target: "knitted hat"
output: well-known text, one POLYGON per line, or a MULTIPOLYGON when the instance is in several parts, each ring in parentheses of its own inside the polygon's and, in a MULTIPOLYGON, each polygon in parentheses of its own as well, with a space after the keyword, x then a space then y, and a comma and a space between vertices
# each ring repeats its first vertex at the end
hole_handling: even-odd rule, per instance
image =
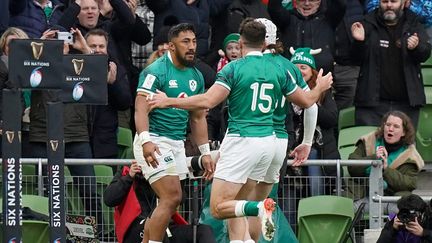
POLYGON ((168 40, 168 33, 171 27, 172 26, 164 26, 162 27, 161 27, 157 34, 154 35, 153 42, 153 46, 154 50, 157 50, 158 46, 159 45, 170 42, 168 40))
MULTIPOLYGON (((305 64, 313 68, 314 69, 316 69, 315 60, 311 53, 311 48, 305 47, 307 48, 298 48, 293 54, 292 52, 291 62, 294 64, 305 64)), ((290 51, 293 50, 291 47, 290 51)))
POLYGON ((266 32, 265 41, 267 46, 272 44, 276 44, 277 36, 277 28, 275 24, 272 21, 265 18, 258 18, 254 20, 261 23, 266 27, 266 32))
POLYGON ((228 35, 227 35, 224 40, 223 43, 223 50, 225 50, 228 44, 232 42, 238 42, 240 37, 241 36, 237 33, 232 33, 228 35))

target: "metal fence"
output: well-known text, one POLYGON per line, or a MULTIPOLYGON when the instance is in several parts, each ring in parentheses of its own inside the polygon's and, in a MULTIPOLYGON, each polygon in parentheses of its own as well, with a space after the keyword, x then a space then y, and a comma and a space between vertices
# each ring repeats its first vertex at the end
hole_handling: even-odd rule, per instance
MULTIPOLYGON (((373 161, 324 160, 313 160, 305 162, 304 166, 314 165, 337 166, 337 176, 333 177, 318 177, 297 175, 287 176, 281 180, 279 187, 279 205, 292 226, 294 231, 296 231, 297 213, 297 207, 300 199, 314 195, 312 187, 318 181, 323 182, 321 194, 343 195, 350 183, 357 183, 362 181, 365 187, 369 187, 369 195, 372 195, 370 202, 370 211, 365 213, 369 216, 369 225, 366 217, 355 226, 356 237, 361 237, 364 228, 376 228, 381 227, 382 218, 382 214, 379 203, 373 200, 378 196, 382 195, 382 174, 379 162, 373 161), (343 177, 340 168, 347 165, 369 165, 372 163, 379 165, 372 169, 370 178, 359 178, 343 177)), ((96 189, 98 194, 97 198, 86 197, 87 194, 79 191, 78 188, 85 190, 89 185, 78 184, 89 180, 77 180, 81 178, 71 176, 65 168, 65 183, 66 213, 73 215, 95 215, 103 232, 99 236, 100 240, 104 242, 115 242, 113 214, 114 209, 110 208, 103 204, 103 191, 112 179, 113 175, 105 172, 112 168, 106 165, 116 166, 129 165, 131 160, 84 159, 65 159, 65 165, 72 165, 82 163, 91 163, 95 165, 96 177, 96 189), (100 200, 102 205, 101 209, 98 213, 92 202, 96 200, 100 200), (105 171, 102 176, 100 171, 105 171), (103 218, 102 222, 99 217, 103 218)), ((29 194, 46 196, 44 188, 44 182, 46 179, 42 172, 43 164, 46 164, 46 159, 22 159, 23 165, 23 178, 22 182, 23 190, 23 194, 29 194)), ((191 223, 192 217, 192 196, 193 186, 190 180, 187 180, 185 187, 186 200, 181 209, 180 213, 191 223)), ((206 182, 198 178, 199 205, 202 205, 203 194, 206 182)))

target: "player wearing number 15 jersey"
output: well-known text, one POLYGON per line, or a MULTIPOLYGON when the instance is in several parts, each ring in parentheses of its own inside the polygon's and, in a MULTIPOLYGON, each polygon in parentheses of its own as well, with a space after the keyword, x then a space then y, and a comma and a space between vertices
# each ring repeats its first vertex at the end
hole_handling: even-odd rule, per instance
POLYGON ((275 204, 267 199, 261 202, 253 201, 242 201, 237 199, 244 199, 255 186, 257 182, 262 180, 269 166, 275 152, 274 143, 273 114, 277 94, 284 94, 289 100, 293 99, 299 106, 308 107, 315 103, 320 93, 331 86, 331 76, 322 77, 322 72, 318 75, 321 82, 318 88, 306 93, 300 89, 290 79, 286 72, 276 64, 263 58, 261 51, 265 44, 264 40, 266 32, 264 25, 249 18, 243 21, 240 28, 240 44, 243 58, 230 63, 218 73, 216 82, 206 93, 183 99, 168 98, 165 94, 159 92, 149 102, 150 106, 155 108, 174 107, 191 110, 212 108, 227 98, 229 102, 229 114, 227 135, 222 143, 213 183, 210 203, 213 216, 219 219, 229 218, 228 224, 230 240, 248 241, 250 237, 246 232, 246 222, 243 216, 261 216, 263 237, 268 240, 274 237, 274 227, 271 217, 272 208, 275 204))

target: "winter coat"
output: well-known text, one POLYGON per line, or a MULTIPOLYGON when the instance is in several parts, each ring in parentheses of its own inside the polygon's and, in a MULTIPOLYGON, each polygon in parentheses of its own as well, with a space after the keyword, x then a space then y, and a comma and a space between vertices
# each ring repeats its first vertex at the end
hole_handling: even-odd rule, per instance
MULTIPOLYGON (((353 57, 362 63, 357 84, 355 100, 355 106, 366 107, 372 107, 377 105, 380 100, 380 72, 381 68, 380 55, 380 34, 384 28, 378 23, 377 10, 366 15, 363 25, 365 29, 365 41, 354 41, 352 52, 353 57)), ((409 103, 410 106, 421 106, 425 104, 426 100, 424 90, 420 64, 428 59, 431 53, 431 44, 427 42, 429 39, 422 24, 418 20, 415 14, 409 10, 405 10, 405 21, 402 27, 401 46, 406 48, 401 48, 402 55, 401 59, 403 63, 403 69, 409 103), (408 35, 417 33, 419 40, 418 46, 413 50, 406 49, 408 35)))
POLYGON ((32 0, 15 0, 13 1, 9 1, 10 19, 9 26, 11 26, 20 28, 27 33, 30 38, 40 38, 43 32, 52 26, 57 24, 62 16, 63 9, 64 5, 57 0, 51 0, 53 7, 53 11, 51 15, 48 20, 43 9, 32 0))
MULTIPOLYGON (((414 144, 407 147, 387 168, 383 170, 383 179, 387 182, 388 187, 384 192, 385 195, 391 196, 395 195, 400 196, 409 194, 416 189, 418 174, 424 166, 424 162, 420 155, 416 149, 414 144)), ((374 131, 360 138, 356 145, 356 150, 348 156, 350 160, 377 160, 376 151, 376 136, 374 131)), ((348 169, 351 177, 366 177, 366 171, 367 166, 349 166, 348 169)), ((349 190, 354 193, 354 199, 358 199, 367 196, 366 185, 355 185, 349 190)))
POLYGON ((309 47, 313 49, 323 48, 320 54, 314 56, 318 70, 319 68, 323 68, 325 72, 332 71, 334 63, 335 37, 335 30, 345 15, 346 4, 346 0, 322 0, 320 7, 316 13, 307 17, 301 15, 296 9, 288 10, 284 9, 281 4, 281 0, 270 0, 268 4, 268 10, 273 22, 276 24, 281 34, 281 39, 286 49, 286 56, 290 56, 288 50, 291 46, 295 49, 302 47, 309 47))

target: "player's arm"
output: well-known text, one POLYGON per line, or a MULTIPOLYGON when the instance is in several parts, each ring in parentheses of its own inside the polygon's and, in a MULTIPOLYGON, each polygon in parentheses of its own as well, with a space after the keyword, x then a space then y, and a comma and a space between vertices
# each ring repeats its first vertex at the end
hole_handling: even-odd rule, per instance
POLYGON ((139 142, 141 143, 143 150, 143 155, 148 165, 156 168, 158 164, 155 153, 156 152, 160 153, 158 147, 151 141, 149 131, 149 121, 148 116, 151 110, 149 105, 146 100, 147 93, 142 92, 138 92, 136 97, 135 104, 135 119, 136 131, 138 135, 139 142))
POLYGON ((155 108, 166 108, 170 107, 183 109, 190 110, 201 110, 210 109, 214 107, 227 98, 229 94, 229 90, 225 87, 218 84, 213 84, 207 92, 189 97, 185 98, 170 98, 166 96, 163 92, 159 91, 155 94, 149 99, 149 103, 152 109, 155 108))
POLYGON ((331 73, 329 72, 326 76, 322 76, 323 71, 321 69, 318 74, 316 83, 318 84, 311 90, 307 92, 301 89, 296 89, 293 93, 289 94, 286 98, 295 104, 303 108, 307 108, 311 106, 317 102, 322 92, 323 92, 330 88, 332 83, 333 83, 333 78, 331 73))
POLYGON ((206 113, 208 113, 204 110, 194 110, 190 112, 190 126, 193 140, 197 144, 199 149, 202 156, 202 160, 201 158, 204 173, 203 177, 209 180, 212 178, 215 168, 215 164, 211 158, 210 153, 210 148, 208 138, 207 128, 206 113))

